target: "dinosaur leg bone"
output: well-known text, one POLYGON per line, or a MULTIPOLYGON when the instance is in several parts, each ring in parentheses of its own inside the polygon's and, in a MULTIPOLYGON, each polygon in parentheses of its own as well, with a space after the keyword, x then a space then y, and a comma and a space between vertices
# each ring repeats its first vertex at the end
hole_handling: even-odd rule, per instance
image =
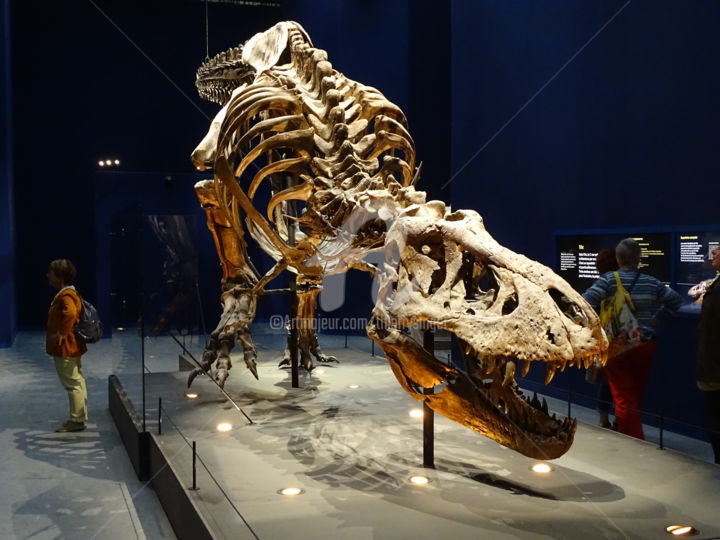
POLYGON ((198 375, 204 372, 208 373, 213 363, 216 363, 215 379, 222 388, 232 366, 230 355, 236 340, 240 342, 243 347, 245 364, 257 379, 256 356, 256 350, 251 337, 249 327, 255 317, 256 309, 256 298, 248 289, 235 286, 226 291, 222 296, 223 313, 219 324, 211 334, 209 343, 203 354, 201 368, 197 368, 190 373, 188 380, 188 387, 198 375))
MULTIPOLYGON (((322 289, 320 285, 319 280, 305 276, 297 276, 297 289, 298 305, 297 318, 290 324, 296 324, 298 332, 298 346, 301 364, 308 372, 314 368, 313 358, 322 363, 338 362, 334 356, 324 355, 319 346, 315 325, 315 316, 317 305, 317 298, 322 289)), ((286 347, 284 358, 279 365, 288 365, 290 361, 289 351, 286 347)))

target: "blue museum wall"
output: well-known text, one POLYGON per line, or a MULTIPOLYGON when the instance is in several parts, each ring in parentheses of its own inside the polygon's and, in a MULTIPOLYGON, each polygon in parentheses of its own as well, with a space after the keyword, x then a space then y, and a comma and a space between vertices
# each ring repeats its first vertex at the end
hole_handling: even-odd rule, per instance
MULTIPOLYGON (((670 1, 516 2, 465 1, 452 2, 453 129, 452 134, 452 197, 454 206, 475 208, 483 215, 487 228, 501 244, 555 267, 554 231, 568 228, 645 227, 717 223, 720 163, 717 158, 717 127, 720 120, 720 67, 716 61, 720 38, 715 26, 720 14, 719 3, 670 1)), ((694 320, 675 318, 662 327, 660 348, 645 409, 670 411, 688 421, 701 422, 700 404, 694 384, 694 320)), ((575 385, 575 392, 592 393, 595 388, 579 381, 582 375, 565 373, 555 381, 566 388, 575 385)))
POLYGON ((0 347, 12 346, 16 329, 16 320, 14 262, 15 257, 13 179, 11 115, 9 15, 9 0, 3 0, 0 4, 0 26, 2 33, 0 40, 0 129, 2 129, 2 141, 0 145, 0 305, 4 306, 0 313, 0 347))
MULTIPOLYGON (((198 0, 145 2, 97 1, 93 3, 46 3, 41 10, 32 2, 12 3, 10 36, 13 44, 13 97, 16 177, 21 179, 14 195, 19 245, 27 246, 17 253, 17 294, 24 299, 18 307, 18 324, 23 328, 42 328, 51 291, 46 287, 44 276, 49 259, 67 257, 75 261, 79 269, 78 286, 83 290, 96 290, 96 281, 96 247, 88 223, 95 223, 95 174, 99 158, 121 159, 120 171, 193 173, 188 155, 203 136, 218 107, 197 97, 194 85, 195 71, 205 56, 205 3, 198 0)), ((334 65, 349 76, 378 88, 405 109, 408 102, 407 65, 407 2, 353 1, 318 3, 300 0, 265 6, 209 2, 210 55, 241 42, 281 20, 297 19, 307 28, 316 46, 326 48, 334 65), (375 39, 367 39, 371 30, 375 39)), ((370 303, 357 308, 367 314, 370 303)))

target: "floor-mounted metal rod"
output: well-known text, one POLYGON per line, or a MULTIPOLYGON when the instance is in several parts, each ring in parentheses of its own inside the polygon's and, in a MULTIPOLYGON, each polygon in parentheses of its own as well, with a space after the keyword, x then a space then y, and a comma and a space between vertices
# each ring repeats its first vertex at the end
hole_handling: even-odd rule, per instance
POLYGON ((196 466, 197 456, 196 441, 192 441, 192 485, 191 490, 197 490, 196 466))
POLYGON ((162 435, 162 397, 158 397, 158 435, 162 435))

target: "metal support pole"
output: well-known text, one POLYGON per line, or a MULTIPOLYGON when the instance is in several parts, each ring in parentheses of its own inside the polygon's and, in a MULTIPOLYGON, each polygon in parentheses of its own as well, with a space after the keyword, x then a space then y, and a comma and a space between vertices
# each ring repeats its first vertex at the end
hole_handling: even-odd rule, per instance
MULTIPOLYGON (((423 403, 423 466, 426 468, 435 468, 434 459, 434 412, 427 404, 427 399, 423 403)), ((434 334, 432 330, 425 330, 423 338, 423 348, 434 355, 434 334)))
POLYGON ((162 435, 162 397, 158 397, 158 435, 162 435))
POLYGON ((348 336, 346 333, 344 337, 345 345, 344 343, 344 348, 348 348, 348 336))
MULTIPOLYGON (((288 347, 290 355, 291 367, 291 386, 294 388, 299 388, 299 372, 298 329, 298 310, 297 281, 294 274, 290 274, 290 287, 291 292, 290 309, 290 323, 291 325, 288 337, 288 347)), ((288 234, 288 243, 292 246, 296 246, 296 222, 292 218, 297 215, 296 208, 294 202, 290 201, 287 207, 287 212, 290 217, 287 224, 288 234)), ((286 182, 289 188, 293 186, 292 178, 288 175, 286 182)))
POLYGON ((371 340, 371 356, 375 357, 375 344, 374 340, 371 340))
POLYGON ((292 291, 290 302, 290 328, 288 336, 288 348, 290 356, 291 366, 291 386, 294 388, 299 388, 299 367, 298 334, 298 309, 297 286, 294 275, 291 274, 291 280, 290 287, 292 291))
POLYGON ((196 441, 192 441, 192 485, 191 490, 197 490, 196 473, 196 462, 197 458, 196 441))
POLYGON ((567 415, 569 417, 571 417, 572 394, 572 389, 568 390, 568 396, 567 415))

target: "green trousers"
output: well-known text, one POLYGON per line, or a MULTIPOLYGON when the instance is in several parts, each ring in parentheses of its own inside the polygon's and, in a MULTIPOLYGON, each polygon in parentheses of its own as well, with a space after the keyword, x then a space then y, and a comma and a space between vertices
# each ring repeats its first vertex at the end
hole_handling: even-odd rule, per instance
POLYGON ((61 383, 68 394, 70 415, 70 420, 80 423, 86 424, 88 420, 87 398, 88 399, 86 383, 82 373, 81 364, 81 357, 71 358, 53 357, 57 373, 61 383))

